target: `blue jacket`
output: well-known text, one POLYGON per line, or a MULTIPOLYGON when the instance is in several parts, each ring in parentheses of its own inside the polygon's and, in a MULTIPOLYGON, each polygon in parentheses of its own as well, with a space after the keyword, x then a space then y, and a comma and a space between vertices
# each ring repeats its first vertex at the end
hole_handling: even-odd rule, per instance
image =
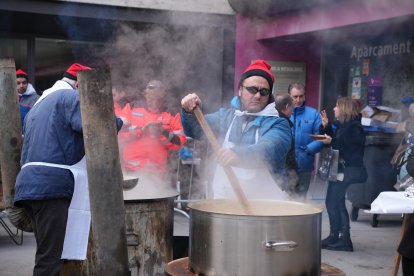
MULTIPOLYGON (((78 91, 73 89, 60 89, 47 96, 44 100, 34 106, 28 114, 25 119, 23 147, 21 159, 21 165, 30 162, 43 162, 68 165, 72 165, 80 161, 85 154, 82 130, 81 114, 80 110, 79 95, 78 91)), ((40 200, 58 198, 64 198, 71 199, 73 194, 74 186, 74 180, 72 174, 69 170, 65 169, 34 165, 23 168, 19 173, 16 180, 14 204, 18 207, 21 200, 40 200)), ((118 118, 117 122, 118 128, 123 124, 118 118)), ((70 88, 69 83, 67 87, 70 88)))
POLYGON ((291 117, 291 121, 293 122, 293 130, 295 141, 295 154, 298 165, 298 172, 303 172, 310 171, 314 170, 314 155, 322 149, 323 143, 313 140, 310 136, 310 134, 319 134, 319 128, 322 123, 319 112, 315 109, 304 105, 301 107, 294 107, 291 117))
POLYGON ((21 120, 21 125, 23 129, 24 118, 33 106, 38 99, 39 97, 32 85, 29 83, 26 90, 24 94, 19 94, 19 105, 21 120))
MULTIPOLYGON (((272 116, 257 116, 242 132, 242 126, 248 116, 245 115, 235 118, 228 140, 236 145, 232 148, 244 163, 239 166, 249 168, 258 168, 264 159, 269 167, 269 171, 273 173, 283 173, 287 154, 289 150, 292 137, 290 127, 286 119, 272 116), (257 128, 259 136, 257 144, 255 139, 257 128)), ((213 131, 216 135, 220 144, 224 141, 225 136, 234 116, 235 110, 240 108, 238 97, 237 100, 233 100, 230 108, 221 108, 216 113, 208 114, 205 117, 213 131)), ((197 139, 201 138, 202 130, 194 115, 181 110, 181 119, 186 135, 197 139)))

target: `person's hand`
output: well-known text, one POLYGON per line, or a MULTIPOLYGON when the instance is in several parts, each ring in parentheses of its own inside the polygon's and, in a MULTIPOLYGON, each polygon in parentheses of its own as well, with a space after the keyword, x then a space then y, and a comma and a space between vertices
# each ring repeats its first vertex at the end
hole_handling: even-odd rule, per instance
POLYGON ((196 106, 201 104, 201 101, 197 94, 193 93, 186 95, 181 101, 182 108, 188 113, 193 112, 196 106))
POLYGON ((160 123, 154 122, 148 122, 142 129, 142 130, 144 134, 147 134, 155 138, 160 136, 162 132, 162 126, 160 123))
POLYGON ((137 132, 137 126, 132 125, 127 128, 131 136, 131 137, 136 138, 138 138, 140 136, 137 132))
POLYGON ((319 141, 322 142, 324 144, 330 144, 332 140, 332 137, 326 134, 324 134, 325 138, 325 139, 319 141))
POLYGON ((131 122, 126 118, 121 116, 119 118, 122 120, 123 124, 124 127, 128 127, 131 126, 131 122))
POLYGON ((217 153, 217 160, 220 164, 224 166, 228 166, 236 164, 238 160, 238 156, 237 155, 233 150, 226 148, 221 148, 217 153))
POLYGON ((328 125, 329 121, 328 117, 327 117, 325 109, 324 111, 323 109, 320 113, 321 118, 323 127, 325 128, 328 125))

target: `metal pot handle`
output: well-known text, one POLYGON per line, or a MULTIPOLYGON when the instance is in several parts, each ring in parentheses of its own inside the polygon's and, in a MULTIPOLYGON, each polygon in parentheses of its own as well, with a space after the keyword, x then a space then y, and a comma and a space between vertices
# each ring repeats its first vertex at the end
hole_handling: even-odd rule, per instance
POLYGON ((275 241, 267 240, 269 241, 264 241, 263 244, 264 245, 266 249, 272 249, 278 251, 292 251, 297 247, 297 243, 293 241, 283 241, 279 240, 275 241))

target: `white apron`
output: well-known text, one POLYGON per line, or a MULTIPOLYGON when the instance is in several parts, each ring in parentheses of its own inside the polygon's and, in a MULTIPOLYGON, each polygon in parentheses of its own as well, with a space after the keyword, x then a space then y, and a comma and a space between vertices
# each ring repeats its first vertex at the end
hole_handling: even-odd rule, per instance
MULTIPOLYGON (((240 183, 241 188, 248 199, 257 199, 280 200, 287 199, 287 194, 281 190, 271 175, 266 165, 264 164, 258 168, 252 169, 236 167, 231 167, 240 183)), ((236 197, 227 176, 224 171, 222 166, 218 164, 213 181, 213 199, 235 199, 236 197)), ((230 131, 236 117, 235 115, 227 131, 222 147, 225 148, 230 148, 234 146, 234 143, 230 142, 229 139, 230 131)), ((255 140, 257 144, 259 134, 257 129, 255 140)))
POLYGON ((72 172, 74 179, 74 193, 69 207, 67 224, 62 254, 61 259, 76 260, 85 260, 86 256, 91 220, 90 206, 89 197, 88 182, 86 166, 86 160, 85 155, 79 162, 71 166, 65 165, 42 162, 30 162, 23 165, 22 169, 27 166, 33 165, 37 165, 67 169, 72 172))

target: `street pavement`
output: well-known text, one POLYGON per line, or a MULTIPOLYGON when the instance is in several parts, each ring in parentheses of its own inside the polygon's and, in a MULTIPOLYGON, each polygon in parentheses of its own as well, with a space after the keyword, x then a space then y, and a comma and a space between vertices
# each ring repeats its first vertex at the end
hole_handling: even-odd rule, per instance
MULTIPOLYGON (((354 247, 354 252, 346 252, 322 250, 322 262, 333 266, 343 271, 346 275, 357 276, 373 276, 390 275, 393 268, 393 260, 396 250, 399 238, 402 220, 400 215, 382 215, 378 217, 378 227, 371 227, 372 215, 365 213, 361 209, 357 221, 351 223, 351 236, 354 247)), ((2 226, 0 224, 0 275, 5 276, 13 275, 26 276, 31 275, 32 268, 34 263, 35 241, 33 234, 29 233, 24 233, 22 245, 16 245, 9 237, 2 226)), ((308 194, 307 203, 317 206, 324 207, 324 195, 326 187, 323 183, 313 183, 308 194)), ((188 235, 189 225, 189 220, 179 213, 175 213, 174 236, 183 236, 188 235)), ((329 225, 326 210, 322 215, 322 238, 326 237, 329 232, 329 225)), ((402 275, 400 267, 398 275, 402 275)), ((6 218, 2 215, 3 219, 8 222, 6 218)))

